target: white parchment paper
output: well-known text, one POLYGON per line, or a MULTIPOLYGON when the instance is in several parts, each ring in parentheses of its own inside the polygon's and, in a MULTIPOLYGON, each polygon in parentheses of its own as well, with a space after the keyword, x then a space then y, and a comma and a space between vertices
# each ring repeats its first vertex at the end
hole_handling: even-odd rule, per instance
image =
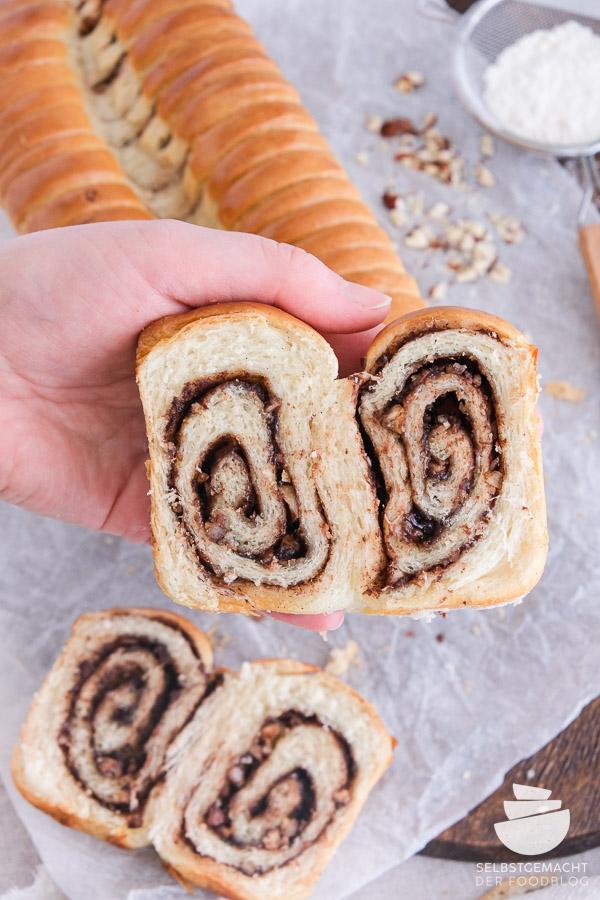
MULTIPOLYGON (((452 27, 421 17, 411 0, 319 0, 239 0, 238 6, 303 96, 366 198, 379 210, 379 196, 392 178, 403 191, 423 191, 428 201, 443 200, 464 217, 481 218, 489 211, 519 215, 528 231, 526 240, 502 253, 514 276, 509 286, 484 282, 454 287, 447 301, 493 311, 513 321, 539 344, 542 377, 567 381, 587 390, 582 403, 568 403, 543 394, 540 403, 545 419, 544 451, 551 543, 548 567, 540 585, 522 605, 483 612, 460 612, 432 622, 354 617, 329 640, 336 647, 353 638, 360 646, 363 665, 348 672, 349 681, 374 702, 398 740, 394 764, 373 793, 359 821, 319 884, 316 896, 330 900, 349 896, 385 873, 466 812, 500 782, 506 769, 553 737, 600 689, 597 643, 600 623, 600 512, 598 485, 600 414, 597 391, 600 380, 600 330, 577 246, 576 221, 579 191, 568 173, 553 160, 533 157, 508 146, 499 146, 491 164, 497 187, 468 193, 444 187, 425 176, 397 168, 377 137, 364 130, 368 114, 421 116, 437 112, 441 128, 474 163, 481 131, 453 98, 448 64, 453 40, 452 27), (410 68, 424 71, 428 84, 420 91, 405 97, 390 86, 397 75, 410 68), (368 166, 357 163, 357 151, 368 152, 368 166)), ((128 853, 63 828, 19 799, 9 781, 9 753, 31 696, 55 658, 75 617, 83 611, 118 605, 170 606, 153 581, 149 550, 4 506, 0 510, 0 706, 2 713, 1 774, 49 874, 70 900, 154 900, 186 896, 164 871, 151 851, 128 853)), ((195 614, 196 623, 232 638, 217 654, 218 663, 237 666, 246 658, 284 654, 322 664, 329 651, 320 638, 276 623, 195 614)), ((417 251, 402 253, 425 291, 435 279, 417 251)))

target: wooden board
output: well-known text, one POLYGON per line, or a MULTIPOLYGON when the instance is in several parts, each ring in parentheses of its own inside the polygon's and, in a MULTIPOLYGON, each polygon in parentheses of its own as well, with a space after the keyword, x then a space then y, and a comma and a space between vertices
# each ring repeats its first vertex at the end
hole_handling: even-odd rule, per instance
POLYGON ((570 855, 600 845, 600 696, 585 707, 579 716, 563 731, 534 755, 520 762, 508 772, 501 787, 475 808, 464 818, 440 834, 421 851, 424 855, 467 861, 518 861, 533 858, 521 856, 505 848, 495 834, 493 823, 506 820, 502 801, 513 799, 512 783, 528 784, 551 789, 553 798, 562 800, 562 809, 570 809, 571 823, 568 835, 555 850, 536 859, 570 855))

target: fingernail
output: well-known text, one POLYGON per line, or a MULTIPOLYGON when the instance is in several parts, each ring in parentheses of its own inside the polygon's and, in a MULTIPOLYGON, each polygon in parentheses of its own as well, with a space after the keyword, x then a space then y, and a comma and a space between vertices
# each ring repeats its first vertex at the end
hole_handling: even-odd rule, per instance
POLYGON ((362 308, 371 310, 388 309, 392 302, 392 298, 377 290, 350 282, 346 282, 345 287, 345 292, 349 301, 362 308))
POLYGON ((343 611, 335 611, 337 612, 328 615, 327 632, 334 631, 338 630, 344 623, 345 615, 343 611))

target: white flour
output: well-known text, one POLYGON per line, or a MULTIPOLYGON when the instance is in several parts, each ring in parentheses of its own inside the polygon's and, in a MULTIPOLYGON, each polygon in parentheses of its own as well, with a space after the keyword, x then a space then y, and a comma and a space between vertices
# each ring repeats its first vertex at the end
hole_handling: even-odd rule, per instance
POLYGON ((518 135, 539 142, 559 144, 585 144, 600 138, 600 36, 573 20, 551 29, 532 31, 502 51, 494 64, 487 69, 484 76, 486 102, 490 110, 506 128, 518 135))

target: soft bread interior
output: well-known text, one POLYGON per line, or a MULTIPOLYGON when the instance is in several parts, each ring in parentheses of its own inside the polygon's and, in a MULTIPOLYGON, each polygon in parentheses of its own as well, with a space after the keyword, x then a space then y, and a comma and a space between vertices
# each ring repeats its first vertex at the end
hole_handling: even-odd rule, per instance
MULTIPOLYGON (((518 330, 496 316, 454 308, 414 313, 380 333, 367 354, 366 368, 380 379, 366 395, 363 408, 381 406, 398 395, 423 364, 434 365, 439 360, 454 360, 460 364, 470 360, 476 365, 474 379, 487 381, 491 395, 489 399, 497 430, 493 438, 498 457, 497 466, 491 474, 494 502, 480 535, 455 561, 441 568, 435 566, 401 587, 386 586, 364 605, 367 612, 411 613, 415 611, 492 605, 521 598, 533 587, 541 575, 547 552, 547 533, 540 440, 536 401, 538 390, 536 366, 537 350, 525 340, 518 330)), ((451 531, 461 519, 460 510, 437 543, 446 543, 449 557, 457 545, 451 531)), ((469 498, 465 504, 468 513, 475 518, 469 498)), ((404 433, 399 442, 411 442, 411 435, 404 433)), ((476 449, 475 466, 481 463, 480 452, 476 449)), ((421 552, 426 564, 428 551, 421 552)))
POLYGON ((276 660, 243 665, 240 674, 225 676, 225 681, 170 750, 170 768, 162 790, 153 797, 151 839, 162 858, 187 881, 244 898, 306 898, 324 866, 350 828, 371 788, 391 761, 392 744, 376 714, 354 691, 326 674, 298 663, 276 660), (310 817, 303 822, 297 803, 298 780, 302 783, 304 802, 311 805, 310 817), (273 812, 287 808, 288 817, 273 812), (232 797, 227 786, 237 788, 232 797), (227 814, 231 824, 222 825, 227 814))
MULTIPOLYGON (((275 310, 242 304, 196 313, 152 326, 140 339, 138 377, 149 429, 156 573, 162 587, 177 602, 218 610, 320 612, 343 609, 402 614, 500 603, 519 598, 534 586, 544 566, 547 542, 539 440, 536 415, 536 351, 510 325, 488 314, 448 309, 416 313, 387 327, 375 340, 362 375, 335 382, 335 361, 329 348, 312 330, 275 310), (258 485, 253 465, 266 473, 268 453, 249 465, 249 477, 238 454, 209 472, 199 454, 207 439, 207 400, 201 397, 191 410, 195 433, 183 426, 176 447, 165 429, 172 403, 196 379, 230 380, 237 391, 247 373, 264 380, 277 409, 275 456, 284 462, 272 491, 286 502, 315 513, 316 537, 311 537, 312 519, 300 515, 300 528, 285 538, 292 542, 303 534, 307 547, 284 558, 244 552, 242 540, 231 555, 232 518, 210 518, 215 505, 238 504, 239 532, 252 531, 269 504, 259 514, 240 489, 246 478, 258 485), (224 545, 220 557, 232 559, 229 569, 203 556, 205 544, 180 525, 189 519, 186 508, 195 510, 197 534, 205 530, 224 545), (209 490, 203 512, 197 496, 208 489, 194 480, 194 465, 209 490), (169 475, 175 458, 179 467, 176 481, 169 475), (228 481, 230 498, 217 486, 228 481)), ((213 439, 230 430, 236 413, 211 402, 213 439)))
MULTIPOLYGON (((141 341, 138 368, 138 380, 148 426, 155 563, 158 580, 170 597, 186 605, 248 612, 266 610, 325 612, 350 606, 365 580, 364 559, 370 570, 377 566, 380 553, 376 530, 375 503, 354 419, 354 385, 335 381, 338 363, 329 345, 311 329, 283 313, 265 306, 244 304, 222 307, 172 320, 172 333, 166 336, 165 327, 158 324, 154 343, 151 329, 141 341), (251 421, 241 449, 246 458, 254 453, 253 440, 261 446, 262 471, 277 504, 292 494, 291 504, 299 508, 299 532, 306 546, 296 558, 267 560, 230 551, 226 534, 215 534, 214 522, 196 510, 193 523, 177 506, 194 504, 198 486, 188 490, 202 448, 230 433, 244 407, 251 421), (225 383, 236 393, 250 379, 259 380, 268 393, 266 408, 273 407, 277 417, 275 454, 280 460, 279 475, 269 458, 274 446, 265 446, 264 430, 252 425, 256 400, 237 405, 234 399, 213 404, 216 386, 225 383), (174 399, 183 396, 198 379, 211 385, 187 411, 174 452, 166 427, 174 399), (340 485, 352 486, 350 507, 339 496, 340 485), (207 545, 221 541, 217 554, 201 557, 207 545), (357 563, 356 540, 365 545, 366 553, 357 563), (180 473, 175 483, 172 478, 173 452, 180 473), (209 415, 208 404, 217 411, 209 415)), ((266 512, 267 494, 263 490, 260 513, 253 513, 253 523, 266 512)), ((230 468, 224 481, 231 480, 234 471, 230 468)), ((259 479, 250 473, 255 489, 259 479)), ((233 429, 237 441, 240 427, 233 429)))

